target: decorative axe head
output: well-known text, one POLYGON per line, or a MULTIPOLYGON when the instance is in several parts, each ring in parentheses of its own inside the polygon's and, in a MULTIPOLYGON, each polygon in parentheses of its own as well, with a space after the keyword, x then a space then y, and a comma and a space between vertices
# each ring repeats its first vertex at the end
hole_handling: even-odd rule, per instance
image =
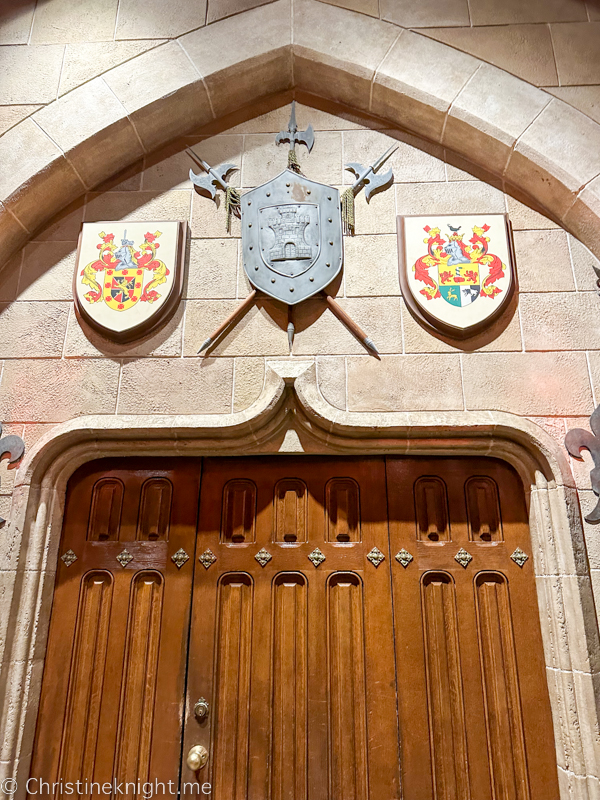
POLYGON ((213 169, 210 165, 198 156, 189 147, 187 151, 190 156, 204 171, 207 175, 197 175, 190 168, 189 176, 191 181, 198 189, 200 193, 214 200, 216 197, 216 187, 220 188, 225 191, 227 188, 227 179, 230 172, 239 169, 233 164, 223 164, 213 169))
POLYGON ((276 137, 276 144, 286 143, 290 143, 290 149, 294 150, 296 144, 304 144, 310 153, 314 144, 314 133, 311 123, 305 131, 298 131, 295 113, 295 101, 292 101, 291 113, 287 131, 281 131, 276 137))
POLYGON ((376 174, 383 165, 395 151, 399 145, 393 145, 370 166, 366 168, 357 162, 351 162, 346 165, 346 170, 351 171, 356 176, 356 180, 352 188, 355 195, 364 187, 367 202, 369 202, 372 196, 378 192, 385 190, 393 181, 393 173, 392 169, 381 175, 376 174))

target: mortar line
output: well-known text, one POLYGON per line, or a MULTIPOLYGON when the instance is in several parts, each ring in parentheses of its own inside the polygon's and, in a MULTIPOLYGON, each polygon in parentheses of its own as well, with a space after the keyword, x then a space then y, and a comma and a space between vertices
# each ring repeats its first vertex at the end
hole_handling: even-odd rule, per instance
POLYGON ((118 411, 119 407, 122 381, 124 363, 124 359, 119 359, 120 364, 118 385, 117 388, 117 392, 114 415, 118 415, 118 411))
POLYGON ((459 353, 459 361, 461 377, 461 389, 463 401, 463 409, 466 413, 467 408, 465 392, 464 383, 463 360, 463 353, 459 353))
POLYGON ((482 62, 469 77, 456 94, 452 100, 444 116, 441 134, 440 135, 440 144, 443 144, 445 136, 445 131, 447 124, 448 117, 449 117, 456 101, 485 64, 482 62))
POLYGON ((344 358, 345 385, 345 409, 347 412, 349 408, 348 389, 348 359, 347 354, 344 358))
POLYGON ((399 39, 401 35, 405 32, 406 28, 400 28, 399 32, 392 42, 374 71, 373 76, 370 83, 369 92, 369 103, 368 108, 370 112, 372 109, 373 89, 380 69, 385 60, 399 39))
POLYGON ((231 404, 230 406, 232 415, 234 412, 234 403, 236 383, 236 364, 237 358, 235 357, 233 358, 232 373, 232 387, 231 404))
POLYGON ((117 41, 116 38, 119 17, 120 7, 120 0, 117 0, 117 7, 116 11, 114 28, 113 33, 113 42, 117 41))
POLYGON ((60 90, 63 72, 66 59, 66 53, 67 45, 65 45, 63 51, 63 55, 61 60, 61 64, 58 81, 56 95, 56 100, 58 100, 60 96, 60 90))
POLYGON ((27 45, 31 44, 31 42, 36 14, 38 4, 38 0, 36 0, 33 11, 32 16, 31 25, 30 23, 30 28, 27 40, 27 45))
POLYGON ((183 46, 179 38, 175 39, 175 40, 183 53, 184 53, 186 57, 199 77, 205 89, 210 109, 213 119, 216 119, 216 115, 214 110, 212 101, 209 90, 204 77, 183 46))
POLYGON ((103 82, 119 103, 123 109, 127 118, 133 129, 136 137, 140 145, 143 154, 144 156, 147 152, 146 148, 142 141, 136 126, 133 121, 127 109, 112 88, 104 78, 103 76, 100 76, 103 82))
POLYGON ((570 261, 574 283, 576 293, 579 293, 579 289, 575 271, 574 266, 573 256, 571 243, 571 239, 568 233, 565 232, 567 239, 567 243, 570 261))
POLYGON ((597 405, 596 395, 593 381, 592 377, 591 366, 589 358, 589 351, 586 350, 585 353, 586 357, 586 361, 588 372, 588 377, 590 382, 590 386, 591 390, 594 407, 598 406, 597 405))
MULTIPOLYGON (((554 65, 559 88, 562 86, 560 74, 556 57, 556 53, 554 40, 552 31, 552 27, 550 23, 547 23, 548 30, 550 38, 554 65)), ((587 11, 587 5, 586 8, 587 11)))
POLYGON ((509 155, 501 177, 503 181, 508 169, 513 155, 518 145, 523 137, 534 123, 536 122, 539 117, 548 106, 553 99, 557 99, 552 95, 548 95, 548 101, 540 110, 532 120, 515 140, 511 146, 509 155))
POLYGON ((62 349, 60 358, 61 362, 65 360, 65 355, 67 339, 68 338, 69 326, 73 307, 71 303, 69 303, 69 308, 67 318, 67 322, 65 330, 62 349))

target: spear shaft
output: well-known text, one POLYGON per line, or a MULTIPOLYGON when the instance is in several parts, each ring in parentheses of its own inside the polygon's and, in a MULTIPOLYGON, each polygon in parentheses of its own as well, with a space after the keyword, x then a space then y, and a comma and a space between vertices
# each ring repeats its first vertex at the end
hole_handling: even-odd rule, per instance
POLYGON ((370 338, 346 312, 337 302, 335 299, 325 292, 323 292, 327 301, 329 307, 332 312, 365 347, 374 355, 379 359, 379 353, 374 343, 370 338))
POLYGON ((198 352, 200 353, 207 349, 212 344, 216 341, 229 326, 240 319, 249 309, 253 304, 257 294, 256 290, 253 290, 248 296, 219 326, 205 341, 198 352))

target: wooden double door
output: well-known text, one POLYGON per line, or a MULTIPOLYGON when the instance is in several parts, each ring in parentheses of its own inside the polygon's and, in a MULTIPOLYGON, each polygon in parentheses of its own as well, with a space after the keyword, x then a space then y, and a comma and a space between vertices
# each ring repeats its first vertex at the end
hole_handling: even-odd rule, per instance
POLYGON ((69 485, 31 776, 32 795, 40 778, 55 786, 52 795, 94 797, 94 783, 114 783, 113 796, 205 796, 225 800, 558 800, 556 764, 524 494, 517 475, 504 463, 490 459, 264 457, 236 459, 104 460, 80 468, 69 485), (188 752, 199 745, 209 753, 207 765, 195 773, 185 764, 188 752))

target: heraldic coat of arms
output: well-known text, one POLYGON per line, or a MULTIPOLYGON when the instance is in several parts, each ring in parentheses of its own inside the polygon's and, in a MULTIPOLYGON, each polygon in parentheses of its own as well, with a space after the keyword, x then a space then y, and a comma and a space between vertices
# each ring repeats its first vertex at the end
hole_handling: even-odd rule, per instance
POLYGON ((478 332, 501 312, 510 298, 514 288, 514 280, 509 223, 504 214, 402 217, 399 221, 399 232, 401 243, 400 282, 407 305, 416 316, 438 330, 456 338, 465 338, 478 332))
POLYGON ((91 325, 105 335, 118 341, 127 341, 149 332, 173 310, 180 297, 183 283, 182 252, 185 242, 185 228, 180 222, 105 223, 85 223, 80 237, 74 291, 78 313, 91 325))
POLYGON ((311 152, 314 142, 314 133, 311 125, 304 132, 297 129, 294 102, 292 108, 288 130, 277 134, 276 144, 289 143, 288 168, 270 181, 243 194, 227 184, 227 175, 236 168, 234 164, 224 164, 213 169, 190 148, 188 153, 205 174, 196 174, 190 169, 190 177, 199 192, 216 201, 217 189, 224 191, 228 232, 234 215, 241 219, 243 267, 254 289, 240 306, 202 345, 200 352, 208 349, 224 331, 241 319, 260 293, 287 304, 289 310, 288 323, 288 338, 291 353, 295 330, 292 307, 319 293, 323 293, 331 310, 374 356, 378 352, 371 339, 360 329, 326 290, 342 269, 343 259, 343 233, 354 234, 354 198, 363 188, 368 202, 372 195, 389 187, 393 181, 392 170, 376 174, 397 147, 393 146, 368 168, 356 163, 346 165, 356 178, 353 184, 341 194, 337 189, 310 179, 302 174, 295 150, 297 144, 302 144, 311 152))

